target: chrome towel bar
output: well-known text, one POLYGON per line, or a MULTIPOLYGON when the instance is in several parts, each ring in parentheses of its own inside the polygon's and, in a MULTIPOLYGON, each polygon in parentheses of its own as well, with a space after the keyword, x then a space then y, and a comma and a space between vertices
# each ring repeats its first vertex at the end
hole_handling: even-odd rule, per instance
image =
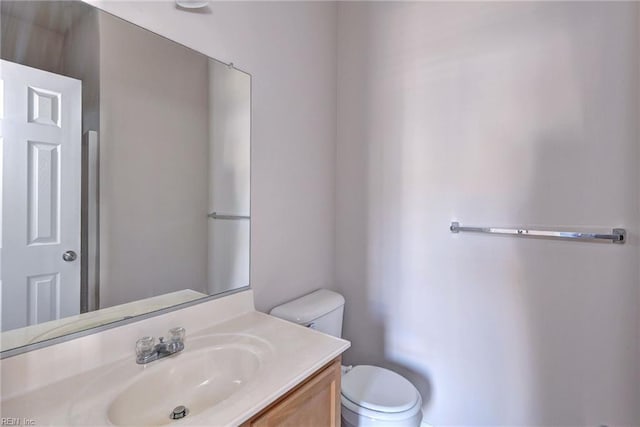
POLYGON ((214 212, 208 214, 208 217, 213 219, 230 220, 241 220, 250 219, 250 216, 234 215, 225 214, 221 214, 214 212))
POLYGON ((613 243, 622 244, 626 242, 626 230, 621 228, 614 228, 610 234, 587 233, 572 231, 562 231, 534 230, 523 228, 516 229, 489 227, 476 227, 460 226, 459 222, 451 222, 450 229, 451 233, 466 232, 474 232, 494 234, 511 235, 526 237, 544 237, 560 239, 589 241, 600 240, 608 240, 613 243))

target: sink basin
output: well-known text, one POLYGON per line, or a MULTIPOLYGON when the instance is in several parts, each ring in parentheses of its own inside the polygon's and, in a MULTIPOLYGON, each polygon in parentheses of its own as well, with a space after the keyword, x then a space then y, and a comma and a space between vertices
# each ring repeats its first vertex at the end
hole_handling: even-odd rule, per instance
MULTIPOLYGON (((251 335, 241 334, 217 334, 194 339, 187 338, 184 351, 144 366, 138 365, 132 366, 133 359, 110 369, 109 373, 93 383, 91 387, 94 390, 104 388, 104 382, 118 382, 123 385, 111 398, 106 408, 106 417, 112 425, 164 425, 179 422, 169 417, 175 407, 183 406, 187 408, 186 420, 193 418, 205 410, 210 409, 222 403, 240 391, 256 377, 267 355, 271 353, 271 346, 264 341, 251 335)), ((71 412, 71 423, 82 424, 87 422, 83 414, 87 414, 88 403, 99 400, 93 396, 79 399, 71 412)))

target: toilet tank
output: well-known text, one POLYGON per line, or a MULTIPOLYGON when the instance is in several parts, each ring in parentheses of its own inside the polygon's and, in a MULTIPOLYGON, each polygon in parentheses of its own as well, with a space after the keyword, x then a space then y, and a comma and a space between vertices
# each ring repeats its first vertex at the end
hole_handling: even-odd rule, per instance
POLYGON ((324 333, 337 337, 341 337, 342 331, 343 313, 345 300, 343 296, 335 292, 324 289, 320 289, 311 293, 276 307, 271 310, 270 314, 277 317, 312 328, 324 333))

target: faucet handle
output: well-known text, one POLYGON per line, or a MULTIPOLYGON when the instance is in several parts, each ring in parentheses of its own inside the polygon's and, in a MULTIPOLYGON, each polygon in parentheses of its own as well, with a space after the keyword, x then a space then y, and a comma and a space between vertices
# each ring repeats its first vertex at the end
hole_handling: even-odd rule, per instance
POLYGON ((155 341, 154 337, 150 336, 146 336, 141 338, 136 341, 136 355, 139 360, 143 360, 146 359, 153 354, 155 345, 155 341))
POLYGON ((169 335, 171 344, 172 343, 183 343, 184 341, 185 336, 186 332, 184 328, 182 327, 176 327, 169 330, 169 335))

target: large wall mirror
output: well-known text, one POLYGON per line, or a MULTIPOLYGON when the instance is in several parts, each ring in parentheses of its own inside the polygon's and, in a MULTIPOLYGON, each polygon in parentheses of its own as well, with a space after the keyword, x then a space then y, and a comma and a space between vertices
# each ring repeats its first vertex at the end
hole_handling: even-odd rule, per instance
POLYGON ((2 173, 1 238, 1 345, 4 356, 39 342, 250 286, 250 163, 251 79, 248 74, 79 1, 1 1, 0 100, 2 173))

